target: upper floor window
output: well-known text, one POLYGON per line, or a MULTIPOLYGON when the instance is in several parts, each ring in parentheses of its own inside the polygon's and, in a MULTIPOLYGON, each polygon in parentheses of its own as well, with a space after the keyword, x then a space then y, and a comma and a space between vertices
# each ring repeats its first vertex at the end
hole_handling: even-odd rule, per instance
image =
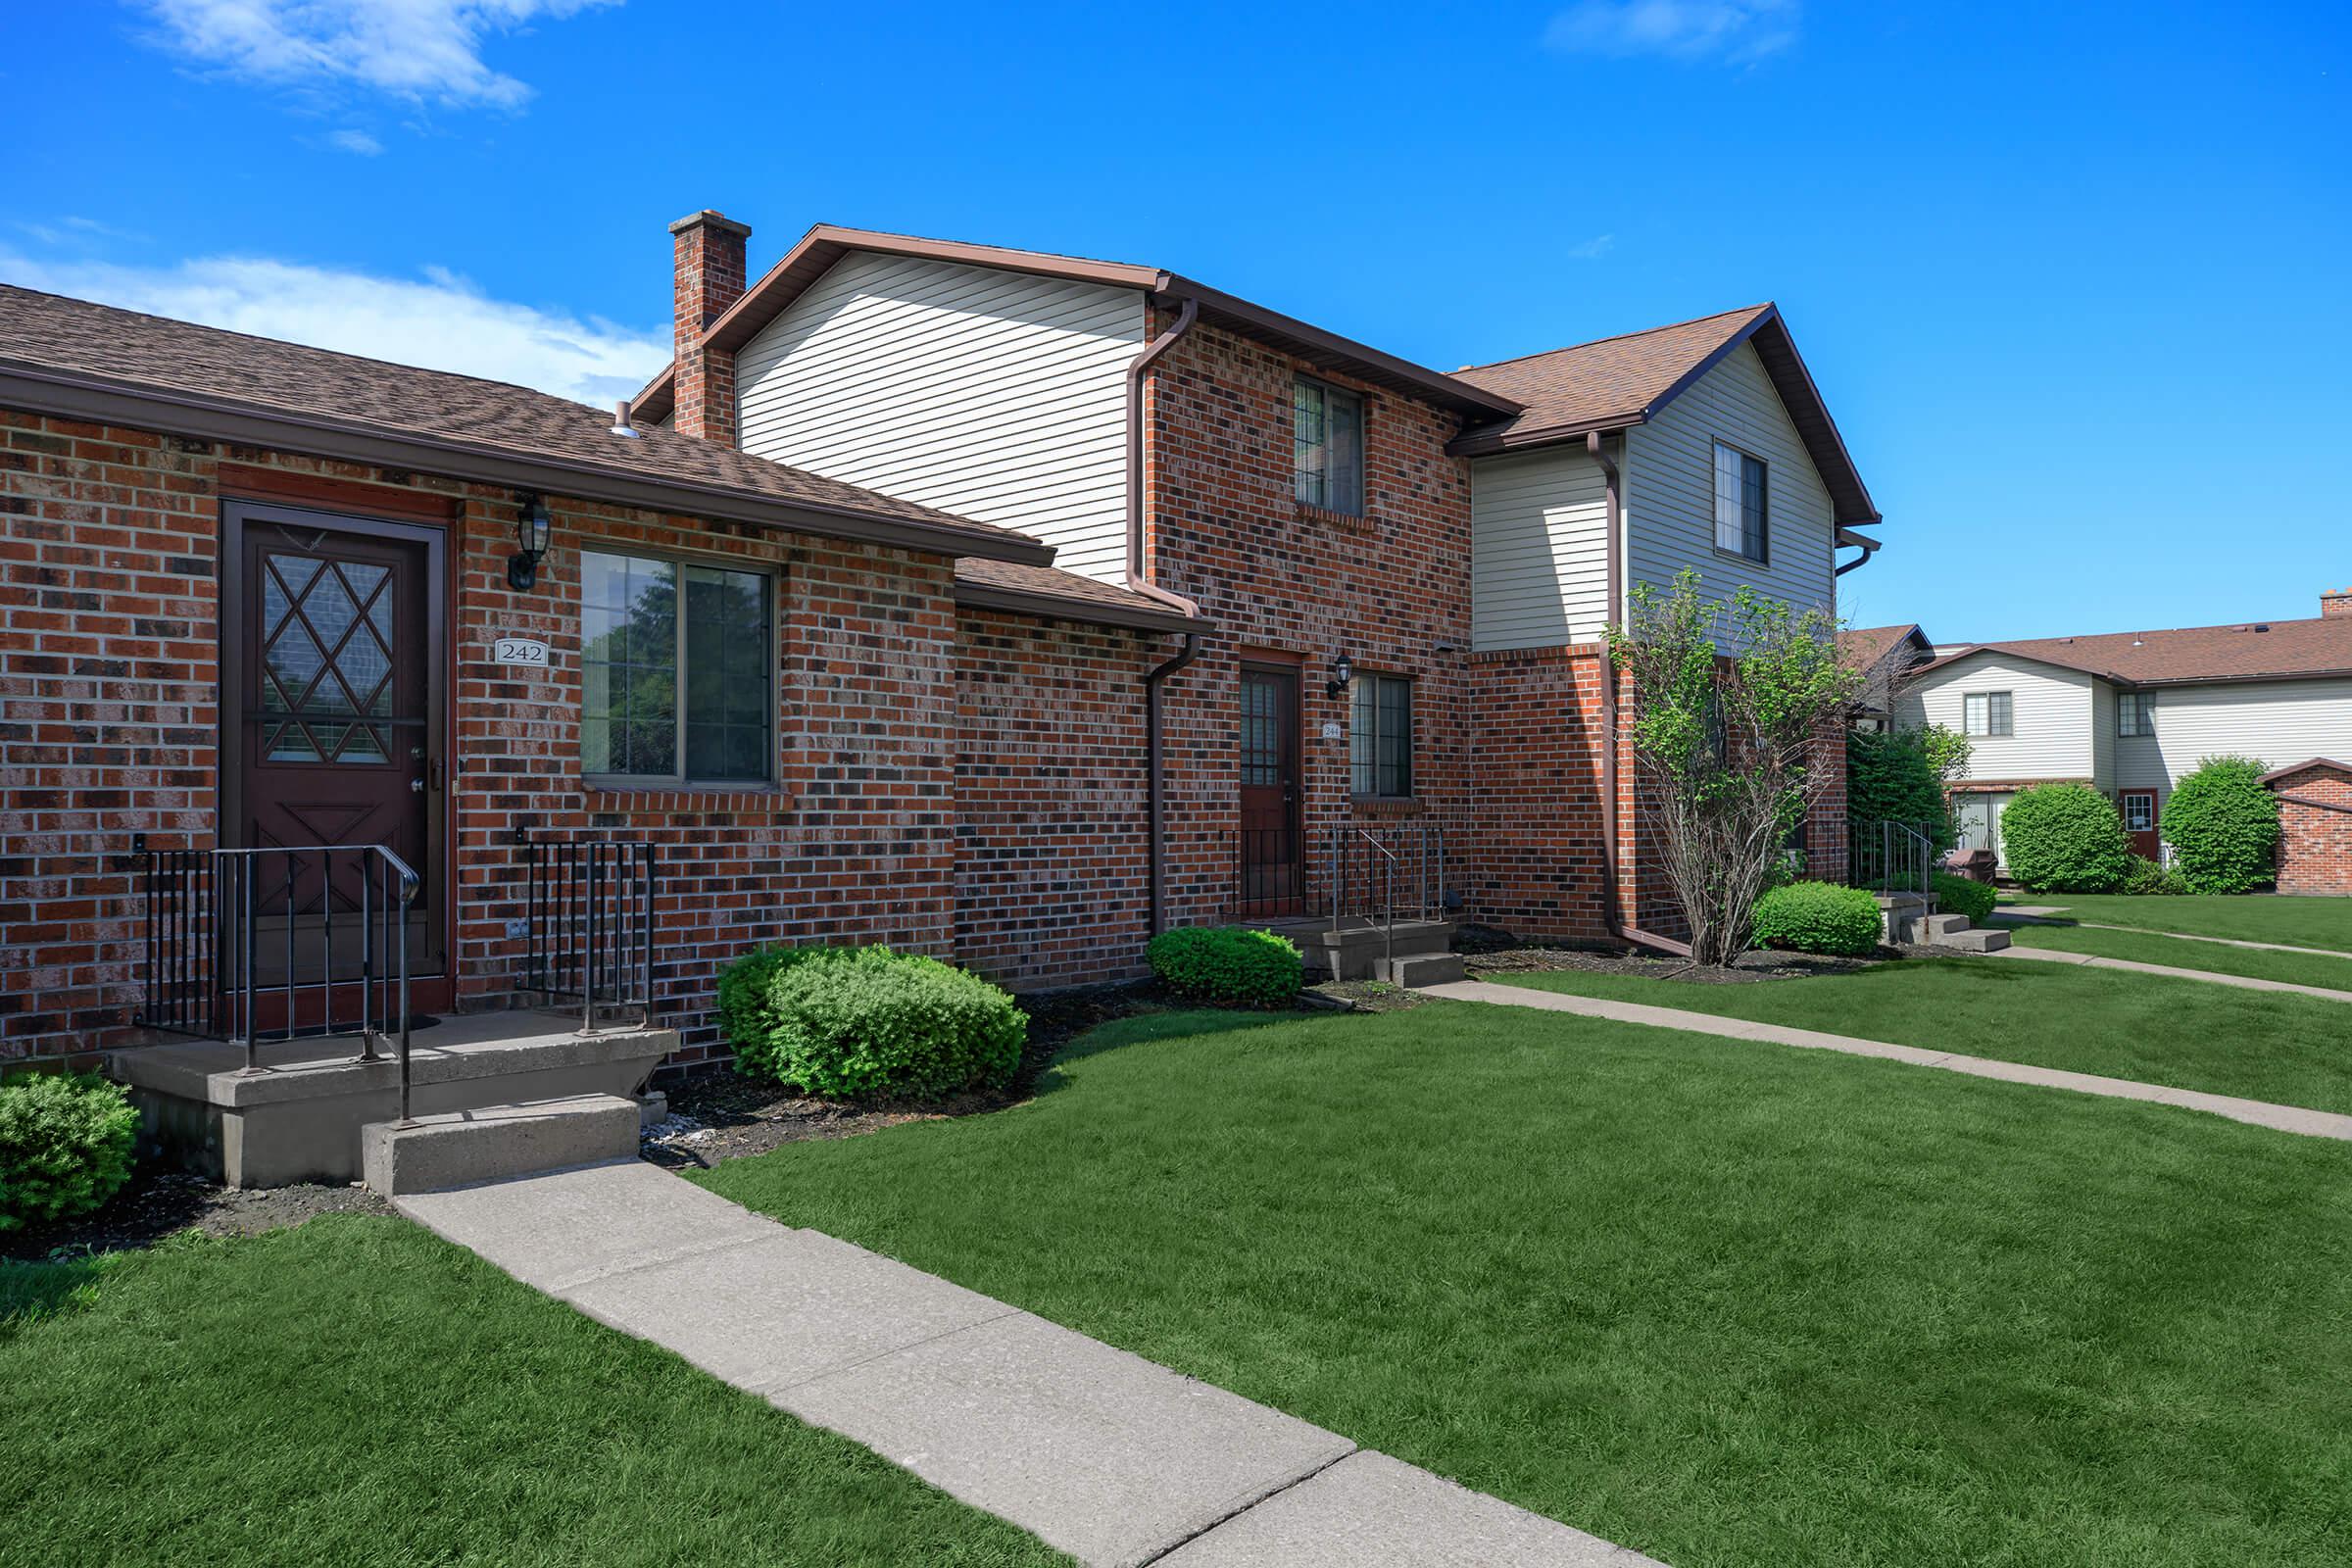
POLYGON ((2004 737, 2013 735, 2013 711, 2012 693, 2005 691, 1964 694, 1964 731, 1969 736, 2004 737))
POLYGON ((582 552, 581 759, 586 775, 657 783, 765 783, 773 777, 772 578, 760 571, 592 550, 582 552))
POLYGON ((1363 796, 1401 798, 1412 795, 1412 683, 1409 678, 1394 675, 1358 673, 1353 680, 1351 734, 1352 793, 1363 796))
POLYGON ((1363 407, 1360 395, 1300 376, 1294 387, 1295 495, 1298 503, 1351 515, 1363 514, 1363 407))
POLYGON ((2154 709, 2156 700, 2154 693, 2122 693, 2119 698, 2119 734, 2123 736, 2151 736, 2155 734, 2154 709))
POLYGON ((1715 542, 1717 549, 1763 564, 1769 560, 1768 474, 1765 462, 1718 441, 1714 446, 1715 473, 1715 542))

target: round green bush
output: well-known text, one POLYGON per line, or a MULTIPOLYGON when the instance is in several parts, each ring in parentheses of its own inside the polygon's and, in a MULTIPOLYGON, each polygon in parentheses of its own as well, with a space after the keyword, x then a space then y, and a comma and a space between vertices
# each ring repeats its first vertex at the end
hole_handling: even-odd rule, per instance
POLYGON ((2185 895, 2191 891, 2185 881, 2173 869, 2141 856, 2133 855, 2120 891, 2128 895, 2146 896, 2173 896, 2185 895))
POLYGON ((2246 757, 2207 757, 2179 783, 2165 808, 2161 825, 2162 838, 2174 848, 2174 867, 2191 891, 2210 894, 2240 894, 2274 879, 2274 857, 2280 834, 2278 799, 2260 780, 2267 770, 2262 762, 2246 757))
POLYGON ((122 1088, 95 1075, 42 1074, 27 1075, 0 1087, 0 1233, 69 1218, 97 1209, 128 1180, 134 1158, 138 1117, 122 1088))
POLYGON ((1245 1005, 1279 1006, 1295 1002, 1302 985, 1302 960, 1295 944, 1272 932, 1241 927, 1184 927, 1163 932, 1149 943, 1146 957, 1154 975, 1174 993, 1189 999, 1245 1005))
POLYGON ((2034 891, 2102 893, 2121 886, 2131 859, 2130 841, 2115 807, 2097 792, 2082 784, 2048 784, 2024 790, 2015 796, 2000 817, 2001 854, 2007 870, 2022 886, 2034 891))
POLYGON ((936 959, 876 947, 765 949, 735 960, 719 977, 720 1023, 744 1072, 798 1087, 811 1096, 830 1099, 934 1099, 974 1090, 1003 1090, 1014 1077, 1026 1039, 1027 1018, 1007 992, 936 959))
POLYGON ((1760 945, 1785 950, 1851 956, 1869 956, 1878 948, 1884 929, 1878 903, 1869 891, 1819 881, 1799 881, 1769 890, 1757 901, 1753 920, 1753 940, 1760 945))
POLYGON ((1938 911, 1965 916, 1973 926, 1982 926, 1990 918, 1997 902, 1995 889, 1989 884, 1936 870, 1933 875, 1932 886, 1938 911))

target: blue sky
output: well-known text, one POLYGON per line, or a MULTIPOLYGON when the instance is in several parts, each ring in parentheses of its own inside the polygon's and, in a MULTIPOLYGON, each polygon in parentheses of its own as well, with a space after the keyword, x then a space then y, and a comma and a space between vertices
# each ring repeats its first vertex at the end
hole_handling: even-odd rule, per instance
POLYGON ((1920 619, 1943 639, 1980 639, 2313 615, 2321 588, 2352 581, 2352 6, 1892 6, 1764 0, 1573 0, 1568 5, 1032 8, 566 0, 94 0, 0 17, 0 74, 21 154, 0 207, 0 278, 605 399, 667 357, 667 220, 707 205, 751 221, 756 270, 815 220, 1152 262, 1443 368, 1778 299, 1886 517, 1880 560, 1841 584, 1856 624, 1920 619))

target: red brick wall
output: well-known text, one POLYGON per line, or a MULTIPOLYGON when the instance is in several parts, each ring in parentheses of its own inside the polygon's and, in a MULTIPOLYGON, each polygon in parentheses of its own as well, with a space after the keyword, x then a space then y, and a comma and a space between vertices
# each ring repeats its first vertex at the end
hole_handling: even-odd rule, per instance
POLYGON ((1591 941, 1606 935, 1600 797, 1600 661, 1591 645, 1477 653, 1469 661, 1469 701, 1476 715, 1470 749, 1472 840, 1465 858, 1472 904, 1479 918, 1527 938, 1591 941))
POLYGON ((673 223, 673 425, 680 432, 734 445, 738 429, 734 352, 700 347, 700 332, 746 291, 748 227, 710 212, 700 212, 673 223))
POLYGON ((2319 895, 2352 895, 2352 769, 2329 764, 2308 768, 2273 784, 2279 798, 2281 836, 2277 858, 2278 892, 2286 894, 2319 895))
POLYGON ((958 701, 956 768, 956 957, 965 966, 1013 989, 1030 989, 1139 976, 1149 918, 1143 675, 1172 651, 1172 639, 967 609, 960 616, 955 674, 958 701))
POLYGON ((1243 650, 1299 662, 1302 808, 1311 877, 1316 873, 1331 821, 1374 821, 1428 811, 1460 836, 1467 821, 1465 660, 1469 637, 1468 485, 1466 464, 1442 452, 1457 423, 1446 412, 1323 370, 1311 373, 1365 394, 1365 518, 1345 518, 1301 507, 1294 500, 1293 380, 1303 368, 1283 354, 1202 321, 1159 361, 1146 387, 1148 560, 1155 582, 1199 601, 1215 623, 1200 661, 1167 683, 1169 920, 1176 925, 1221 919, 1233 899, 1238 819, 1239 686, 1243 650), (1414 677, 1414 804, 1358 804, 1349 797, 1347 701, 1324 696, 1330 660, 1345 650, 1359 670, 1414 677), (1322 739, 1324 721, 1341 723, 1342 739, 1322 739))
POLYGON ((459 875, 456 978, 462 1007, 506 1005, 521 952, 506 923, 524 914, 518 835, 526 830, 604 831, 659 844, 662 963, 655 975, 662 1021, 684 1031, 683 1061, 707 1054, 715 1035, 707 1011, 715 965, 759 941, 877 940, 945 956, 954 953, 955 637, 951 564, 946 559, 786 535, 743 536, 692 519, 552 500, 555 544, 528 595, 507 588, 515 499, 500 490, 293 456, 0 413, 0 1063, 85 1054, 124 1023, 136 999, 142 908, 122 857, 138 832, 161 848, 212 846, 218 808, 218 542, 223 486, 339 485, 335 498, 301 503, 362 514, 455 511, 457 746, 449 775, 459 875), (599 792, 583 784, 578 765, 578 550, 582 539, 731 556, 779 567, 779 786, 722 793, 599 792), (509 633, 548 642, 551 667, 528 674, 489 662, 490 639, 509 633))

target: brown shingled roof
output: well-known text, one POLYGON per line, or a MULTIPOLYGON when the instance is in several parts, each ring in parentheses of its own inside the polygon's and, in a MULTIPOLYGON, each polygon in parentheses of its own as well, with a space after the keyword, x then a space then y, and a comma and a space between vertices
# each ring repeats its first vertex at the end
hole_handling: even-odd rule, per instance
POLYGON ((1837 638, 1838 649, 1851 666, 1867 672, 1873 669, 1903 641, 1921 631, 1916 623, 1903 625, 1839 631, 1837 638))
POLYGON ((2329 617, 2015 641, 1978 645, 1933 662, 1936 668, 1982 652, 2002 653, 2093 674, 2132 686, 2183 684, 2267 678, 2291 679, 2352 674, 2352 616, 2329 617))
POLYGON ((1467 430, 1447 447, 1454 454, 1472 456, 1559 442, 1644 424, 1742 344, 1751 342, 1833 502, 1835 521, 1841 526, 1876 522, 1882 519, 1775 305, 1769 303, 1457 371, 1455 377, 1523 405, 1519 414, 1467 430))
POLYGON ((422 469, 461 478, 548 489, 560 494, 937 551, 1046 564, 1053 552, 1027 535, 766 461, 725 446, 648 426, 637 440, 612 434, 612 415, 523 387, 341 354, 0 284, 0 404, 39 412, 422 469))
POLYGON ((1062 569, 965 558, 956 562, 955 594, 959 605, 1148 630, 1174 631, 1197 629, 1202 622, 1143 594, 1062 569))

